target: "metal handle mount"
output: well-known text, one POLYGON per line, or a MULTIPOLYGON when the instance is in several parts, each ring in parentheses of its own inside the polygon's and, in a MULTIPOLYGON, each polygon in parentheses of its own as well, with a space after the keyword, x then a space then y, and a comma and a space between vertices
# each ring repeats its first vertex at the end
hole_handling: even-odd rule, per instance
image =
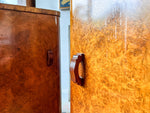
POLYGON ((48 49, 47 56, 47 65, 50 66, 53 64, 53 59, 54 55, 53 57, 53 51, 49 50, 48 49))

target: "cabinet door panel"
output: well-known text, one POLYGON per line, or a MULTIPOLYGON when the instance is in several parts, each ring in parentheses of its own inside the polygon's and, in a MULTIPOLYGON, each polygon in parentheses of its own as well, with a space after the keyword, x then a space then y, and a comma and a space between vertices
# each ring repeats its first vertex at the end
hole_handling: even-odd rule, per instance
POLYGON ((30 13, 20 12, 14 11, 0 10, 0 69, 0 113, 60 113, 60 88, 59 84, 60 81, 59 72, 59 17, 55 16, 46 15, 30 13), (53 64, 50 66, 47 65, 47 53, 50 49, 53 53, 53 64))
POLYGON ((132 1, 126 0, 122 1, 112 0, 87 0, 83 1, 79 0, 72 0, 71 13, 71 58, 78 53, 85 53, 85 81, 84 86, 80 86, 72 82, 71 83, 71 112, 74 113, 150 113, 150 16, 149 12, 150 8, 150 0, 130 0, 132 1))

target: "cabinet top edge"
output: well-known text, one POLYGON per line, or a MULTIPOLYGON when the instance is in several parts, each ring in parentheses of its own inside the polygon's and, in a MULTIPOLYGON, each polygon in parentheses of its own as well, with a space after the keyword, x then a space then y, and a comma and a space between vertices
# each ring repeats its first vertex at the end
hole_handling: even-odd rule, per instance
POLYGON ((40 14, 44 14, 49 15, 56 16, 60 17, 60 12, 59 11, 44 9, 36 8, 32 7, 22 6, 16 5, 12 5, 0 3, 0 10, 9 10, 22 12, 35 13, 40 14))

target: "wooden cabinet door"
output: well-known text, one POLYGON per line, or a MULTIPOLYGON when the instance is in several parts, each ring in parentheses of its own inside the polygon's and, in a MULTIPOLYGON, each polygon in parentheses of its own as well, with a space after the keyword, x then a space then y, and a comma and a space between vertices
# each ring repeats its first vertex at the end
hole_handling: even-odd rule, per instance
MULTIPOLYGON (((60 113, 60 78, 59 73, 60 75, 59 66, 59 16, 56 16, 47 14, 43 14, 27 12, 28 10, 22 11, 4 10, 0 10, 0 113, 60 113), (48 50, 50 55, 50 59, 48 61, 48 50)), ((15 7, 11 6, 10 8, 15 7)), ((20 7, 25 8, 26 7, 20 7)))
POLYGON ((150 0, 109 0, 72 0, 71 13, 71 58, 78 53, 83 53, 85 56, 84 64, 85 66, 85 73, 84 84, 85 85, 81 86, 71 81, 71 113, 150 113, 150 12, 150 0))

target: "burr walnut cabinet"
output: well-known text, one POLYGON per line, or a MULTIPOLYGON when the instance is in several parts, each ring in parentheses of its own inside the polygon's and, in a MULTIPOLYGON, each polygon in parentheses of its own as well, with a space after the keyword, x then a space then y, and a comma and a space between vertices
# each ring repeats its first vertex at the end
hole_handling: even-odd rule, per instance
POLYGON ((70 66, 71 76, 71 113, 150 113, 150 11, 150 0, 72 0, 71 7, 71 62, 70 66))
POLYGON ((60 13, 56 11, 40 9, 30 7, 16 6, 10 5, 0 4, 0 113, 60 113, 60 80, 59 57, 59 19, 60 13))

